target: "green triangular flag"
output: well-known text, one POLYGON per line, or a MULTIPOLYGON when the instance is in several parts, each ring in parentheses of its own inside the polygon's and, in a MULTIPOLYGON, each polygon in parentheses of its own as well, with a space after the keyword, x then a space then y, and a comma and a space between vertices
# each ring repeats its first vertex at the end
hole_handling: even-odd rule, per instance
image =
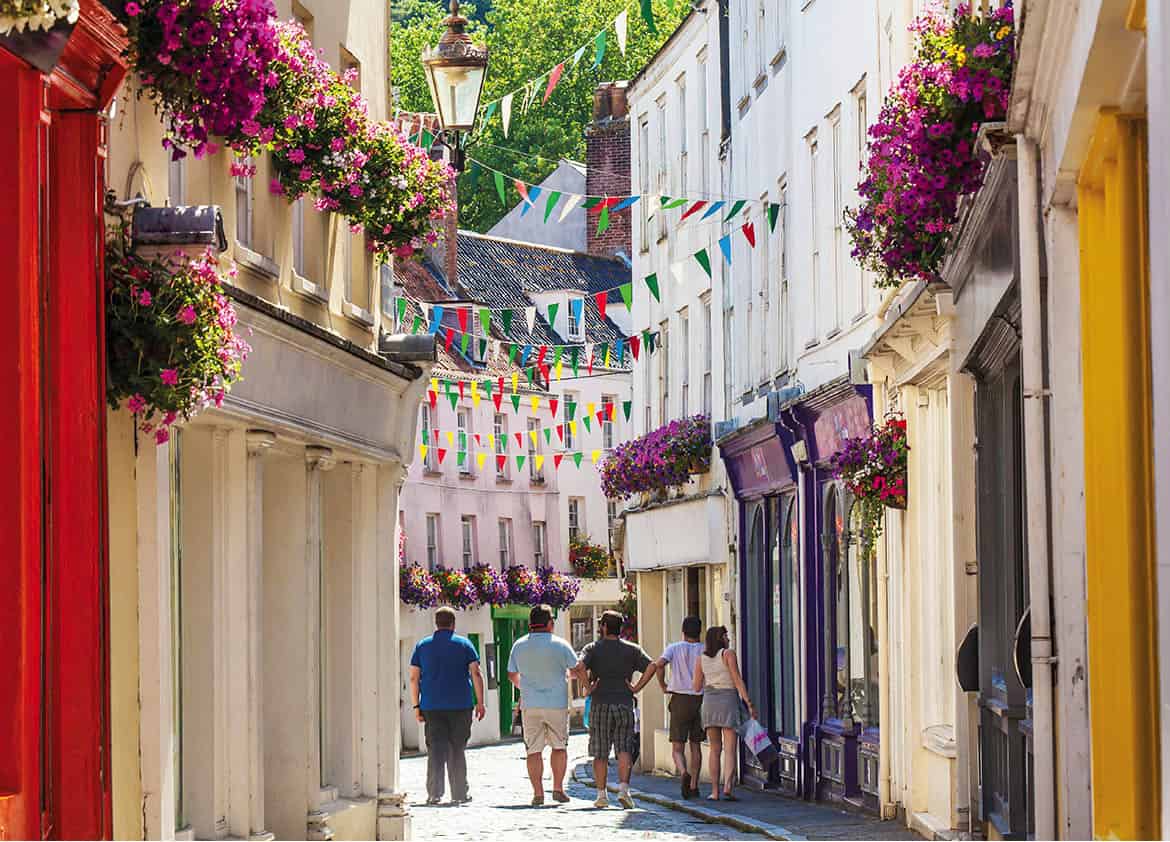
POLYGON ((771 203, 768 207, 768 220, 770 232, 774 232, 780 208, 780 205, 776 203, 771 203))
POLYGON ((429 431, 424 427, 422 430, 422 444, 429 444, 429 431))
POLYGON ((453 410, 456 409, 459 397, 457 392, 450 392, 447 396, 451 404, 453 410))
POLYGON ((422 129, 420 146, 429 151, 434 142, 434 135, 428 130, 422 129))
POLYGON ((529 384, 532 385, 534 378, 533 371, 533 367, 529 367, 525 368, 525 373, 529 384))
POLYGON ((419 333, 422 327, 423 323, 421 316, 417 315, 413 318, 412 333, 416 334, 419 333))
POLYGON ((466 453, 465 450, 460 450, 457 454, 457 465, 462 467, 465 461, 466 453))
POLYGON ((485 336, 490 335, 491 311, 487 308, 481 308, 479 312, 479 317, 485 336))
POLYGON ((555 330, 555 318, 559 307, 559 303, 549 303, 547 311, 547 319, 550 326, 554 326, 555 330))
POLYGON ((598 68, 601 64, 605 55, 606 47, 607 34, 606 30, 602 30, 595 38, 595 55, 593 65, 593 69, 598 68))
POLYGON ((492 394, 493 390, 493 385, 492 380, 488 379, 481 384, 485 391, 485 394, 490 398, 492 394))
POLYGON ((544 436, 547 444, 551 444, 551 428, 545 427, 543 430, 544 436))
POLYGON ((652 7, 651 0, 640 0, 641 12, 643 18, 646 23, 650 33, 656 34, 657 32, 652 7))
POLYGON ((558 191, 553 191, 548 195, 544 215, 543 222, 547 223, 550 216, 553 210, 561 197, 562 193, 558 191))
POLYGON ((658 281, 656 274, 653 273, 645 277, 645 282, 650 292, 656 301, 660 301, 660 297, 658 281))
POLYGON ((569 417, 569 420, 575 420, 575 416, 577 404, 572 401, 568 401, 566 405, 569 417))
POLYGON ((709 256, 705 247, 694 254, 696 260, 704 270, 710 280, 712 275, 709 256))
POLYGON ((503 326, 504 334, 510 334, 513 317, 513 311, 510 309, 506 309, 502 311, 501 315, 503 326))
POLYGON ((668 201, 670 202, 664 204, 664 209, 667 210, 675 209, 683 206, 687 204, 689 200, 686 198, 679 198, 668 201))
POLYGON ((555 366, 561 361, 563 352, 563 346, 555 346, 553 358, 552 365, 555 366))
POLYGON ((605 206, 601 210, 599 214, 597 229, 596 234, 600 235, 608 229, 610 221, 609 216, 609 207, 605 206))
POLYGON ((623 301, 629 312, 632 308, 632 282, 627 282, 620 286, 619 291, 623 301))
POLYGON ((727 222, 737 215, 746 203, 747 204, 746 200, 737 200, 732 206, 730 210, 724 218, 723 222, 727 222))
POLYGON ((623 412, 625 419, 627 422, 630 420, 632 409, 632 400, 627 400, 622 402, 623 412))
POLYGON ((406 298, 398 298, 396 302, 396 306, 398 317, 398 322, 401 323, 405 318, 408 302, 406 298))
POLYGON ((515 344, 510 344, 508 357, 509 361, 509 365, 514 364, 518 348, 515 344))
POLYGON ((522 470, 526 457, 524 454, 518 454, 515 458, 518 470, 522 470))
POLYGON ((603 197, 594 196, 588 197, 582 202, 582 207, 586 210, 590 210, 603 201, 603 197))
POLYGON ((582 416, 582 421, 587 431, 591 431, 591 417, 587 414, 582 416))
POLYGON ((489 103, 485 110, 482 122, 486 125, 494 115, 499 105, 499 100, 489 103))
POLYGON ((469 183, 472 193, 476 190, 482 171, 482 169, 478 162, 472 160, 469 175, 469 183))
POLYGON ((467 333, 463 333, 461 339, 460 347, 461 353, 466 357, 468 349, 470 343, 471 335, 467 333))
POLYGON ((510 398, 515 412, 519 412, 520 398, 520 394, 511 394, 510 398))
POLYGON ((506 198, 504 180, 503 174, 499 172, 493 172, 495 186, 501 202, 506 208, 507 201, 506 198))
POLYGON ((488 340, 485 338, 481 338, 479 341, 479 355, 481 358, 486 357, 487 353, 487 348, 488 340))
POLYGON ((575 346, 570 349, 570 355, 573 372, 575 377, 579 375, 579 354, 580 348, 575 346))
POLYGON ((581 452, 575 452, 572 456, 574 462, 576 467, 580 468, 581 463, 583 455, 581 452))

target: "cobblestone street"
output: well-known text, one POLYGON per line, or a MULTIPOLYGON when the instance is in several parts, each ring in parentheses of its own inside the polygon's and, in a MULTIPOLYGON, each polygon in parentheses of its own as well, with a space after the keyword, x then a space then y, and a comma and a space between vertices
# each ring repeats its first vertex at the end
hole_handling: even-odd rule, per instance
MULTIPOLYGON (((414 839, 473 839, 512 838, 594 840, 652 839, 675 840, 741 840, 766 838, 748 834, 722 824, 709 823, 681 812, 639 801, 636 810, 621 810, 612 794, 608 810, 598 810, 592 806, 595 790, 571 781, 572 768, 586 759, 588 737, 574 734, 570 741, 567 792, 573 800, 569 804, 530 808, 531 790, 525 770, 523 744, 511 743, 468 750, 468 778, 473 801, 466 806, 425 806, 425 756, 402 759, 402 782, 409 796, 414 839)), ((546 756, 546 792, 551 789, 546 756)))

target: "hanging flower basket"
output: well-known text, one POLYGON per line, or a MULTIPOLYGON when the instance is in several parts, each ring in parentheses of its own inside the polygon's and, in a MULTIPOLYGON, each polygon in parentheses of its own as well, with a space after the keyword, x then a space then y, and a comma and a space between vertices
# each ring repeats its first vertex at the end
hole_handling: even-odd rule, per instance
POLYGON ((692 475, 709 471, 712 446, 710 419, 706 416, 700 415, 671 422, 637 439, 619 444, 607 458, 601 468, 602 488, 607 498, 618 499, 641 493, 664 494, 668 489, 684 485, 692 475))
POLYGON ((467 574, 461 570, 450 569, 443 566, 437 566, 432 575, 441 592, 441 602, 459 610, 467 609, 480 603, 479 596, 474 585, 467 574))
POLYGON ((211 250, 191 260, 179 252, 170 257, 142 258, 131 249, 127 230, 123 226, 107 243, 105 269, 106 275, 107 399, 113 409, 124 405, 133 413, 143 433, 153 433, 157 444, 168 442, 170 426, 181 419, 185 421, 209 405, 221 406, 228 390, 241 378, 242 365, 252 348, 236 334, 237 313, 224 291, 218 263, 211 250))
POLYGON ((504 572, 509 591, 508 603, 520 605, 539 605, 543 598, 543 583, 538 573, 530 568, 522 565, 513 565, 504 572))
POLYGON ((443 596, 441 588, 431 573, 419 564, 400 565, 400 599, 403 603, 420 608, 429 608, 437 606, 440 602, 443 596))
POLYGON ((55 68, 79 17, 80 7, 78 0, 0 0, 0 46, 20 57, 42 72, 49 73, 55 68))
POLYGON ((875 428, 871 435, 847 439, 829 461, 834 477, 842 481, 857 501, 862 518, 861 539, 863 557, 868 558, 882 530, 883 511, 885 507, 905 509, 908 501, 907 477, 909 448, 906 431, 906 421, 899 417, 890 417, 881 425, 875 428))
POLYGON ((570 607, 576 600, 580 587, 580 580, 557 571, 546 566, 538 571, 542 586, 542 595, 540 601, 555 609, 562 609, 570 607))
POLYGON ((960 197, 977 192, 983 181, 985 161, 977 155, 976 138, 981 124, 1004 119, 1008 103, 1015 55, 1014 13, 1010 4, 987 15, 971 16, 969 5, 961 5, 951 14, 936 10, 917 19, 911 27, 917 38, 916 58, 902 68, 884 102, 877 122, 869 129, 868 156, 858 191, 862 204, 846 211, 846 223, 853 245, 852 255, 875 274, 875 287, 895 288, 908 278, 937 279, 957 216, 960 197))
POLYGON ((579 577, 585 579, 599 579, 607 577, 612 563, 612 559, 607 549, 599 545, 591 543, 587 536, 580 536, 576 539, 570 541, 569 550, 569 562, 575 574, 579 577))
POLYGON ((470 580, 476 591, 480 604, 486 606, 494 606, 507 604, 509 599, 509 589, 507 581, 503 573, 488 565, 480 564, 474 566, 468 574, 470 580))

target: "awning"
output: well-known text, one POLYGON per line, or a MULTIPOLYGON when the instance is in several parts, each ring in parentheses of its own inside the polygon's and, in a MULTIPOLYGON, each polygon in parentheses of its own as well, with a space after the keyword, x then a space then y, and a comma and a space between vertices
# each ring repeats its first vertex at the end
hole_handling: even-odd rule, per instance
POLYGON ((625 568, 629 571, 647 571, 703 564, 723 564, 727 561, 726 502, 722 492, 712 492, 698 496, 660 503, 644 509, 628 511, 626 515, 625 568))

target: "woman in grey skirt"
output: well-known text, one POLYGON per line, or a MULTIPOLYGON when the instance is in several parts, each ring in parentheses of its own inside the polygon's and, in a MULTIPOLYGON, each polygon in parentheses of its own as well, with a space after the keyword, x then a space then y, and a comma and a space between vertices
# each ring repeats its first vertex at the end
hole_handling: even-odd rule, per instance
POLYGON ((710 747, 709 773, 712 784, 712 793, 708 800, 738 800, 733 793, 738 739, 736 728, 744 721, 740 700, 747 706, 750 715, 753 719, 756 714, 740 672, 736 654, 729 649, 728 631, 724 626, 710 627, 706 633, 704 650, 696 664, 692 689, 703 694, 701 717, 710 747), (721 780, 723 784, 721 797, 720 790, 721 780))

